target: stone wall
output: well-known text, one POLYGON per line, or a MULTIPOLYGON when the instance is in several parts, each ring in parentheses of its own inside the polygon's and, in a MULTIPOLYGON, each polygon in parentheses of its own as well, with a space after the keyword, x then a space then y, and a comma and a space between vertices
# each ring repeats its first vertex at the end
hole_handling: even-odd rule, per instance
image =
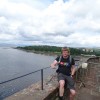
MULTIPOLYGON (((100 64, 100 58, 98 57, 94 57, 96 58, 89 58, 87 61, 88 65, 87 69, 83 69, 80 67, 77 71, 75 76, 76 86, 77 89, 75 89, 79 91, 78 89, 81 88, 80 85, 82 86, 82 85, 78 83, 76 83, 80 81, 80 83, 83 81, 87 89, 88 87, 90 91, 91 96, 92 95, 99 96, 100 92, 100 67, 99 62, 100 64)), ((53 92, 44 99, 45 100, 58 100, 58 87, 55 91, 54 89, 54 92, 53 92)), ((69 92, 68 88, 67 90, 66 88, 65 95, 64 96, 65 100, 68 100, 69 92)), ((77 100, 77 96, 76 99, 77 100)))

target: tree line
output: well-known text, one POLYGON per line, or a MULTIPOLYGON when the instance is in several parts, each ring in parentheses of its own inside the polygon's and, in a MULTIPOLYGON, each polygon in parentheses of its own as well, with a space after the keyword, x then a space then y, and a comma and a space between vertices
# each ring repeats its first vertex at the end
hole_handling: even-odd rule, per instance
MULTIPOLYGON (((54 46, 50 46, 42 45, 44 46, 39 45, 37 46, 27 46, 21 47, 17 47, 17 49, 21 49, 29 51, 41 52, 52 53, 56 53, 60 54, 61 52, 61 47, 54 46)), ((93 50, 92 52, 88 51, 83 51, 83 49, 81 48, 69 48, 70 50, 71 55, 82 55, 80 54, 93 55, 100 56, 100 52, 97 52, 93 50)))

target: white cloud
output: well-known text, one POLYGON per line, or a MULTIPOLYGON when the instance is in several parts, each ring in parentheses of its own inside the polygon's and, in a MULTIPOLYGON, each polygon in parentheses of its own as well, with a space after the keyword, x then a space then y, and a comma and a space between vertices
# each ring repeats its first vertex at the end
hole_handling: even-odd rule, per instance
POLYGON ((66 0, 66 2, 63 1, 65 0, 43 0, 43 2, 40 0, 0 0, 0 43, 4 43, 8 42, 18 44, 27 44, 25 45, 32 44, 42 44, 47 45, 45 44, 61 46, 67 45, 70 46, 84 46, 86 47, 99 46, 100 42, 100 11, 99 13, 100 7, 100 0, 95 0, 97 1, 91 0, 66 0))

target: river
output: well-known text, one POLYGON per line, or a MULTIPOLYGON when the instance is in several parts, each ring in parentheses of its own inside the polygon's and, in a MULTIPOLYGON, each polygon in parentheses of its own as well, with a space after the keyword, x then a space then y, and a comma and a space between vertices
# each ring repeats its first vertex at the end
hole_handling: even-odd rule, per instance
MULTIPOLYGON (((57 56, 50 56, 41 54, 37 54, 29 52, 26 52, 21 50, 15 49, 8 47, 0 47, 0 82, 2 82, 10 79, 15 78, 20 76, 37 70, 42 68, 49 67, 52 62, 55 58, 57 56)), ((3 84, 0 85, 0 100, 1 100, 6 97, 26 87, 40 80, 41 78, 41 73, 39 72, 36 73, 16 80, 14 80, 14 81, 3 84)), ((49 68, 44 70, 44 78, 45 78, 49 75, 50 75, 55 72, 53 69, 49 68)))

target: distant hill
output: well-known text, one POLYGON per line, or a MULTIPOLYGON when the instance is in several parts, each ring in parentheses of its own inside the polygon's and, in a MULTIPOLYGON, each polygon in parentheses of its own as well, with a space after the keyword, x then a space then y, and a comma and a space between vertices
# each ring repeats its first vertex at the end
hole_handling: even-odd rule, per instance
MULTIPOLYGON (((44 45, 40 45, 36 46, 37 45, 33 46, 23 46, 25 47, 18 46, 17 49, 22 49, 23 50, 35 52, 39 53, 40 52, 47 53, 51 53, 60 54, 61 52, 61 48, 63 47, 52 46, 44 45)), ((98 51, 93 49, 89 48, 91 49, 87 48, 71 48, 70 46, 69 50, 70 48, 71 55, 79 55, 83 54, 88 55, 93 55, 100 56, 100 52, 96 52, 98 51)))

